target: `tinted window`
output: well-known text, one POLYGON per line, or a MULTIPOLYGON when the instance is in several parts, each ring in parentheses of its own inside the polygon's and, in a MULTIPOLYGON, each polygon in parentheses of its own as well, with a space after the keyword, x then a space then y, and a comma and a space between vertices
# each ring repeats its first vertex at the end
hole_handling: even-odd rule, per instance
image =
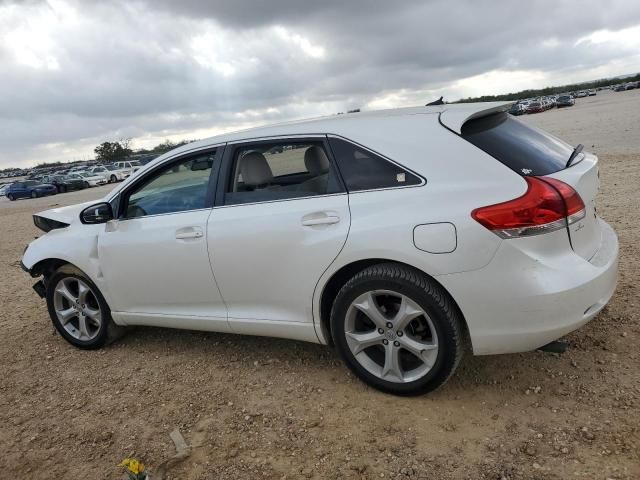
POLYGON ((421 183, 421 179, 417 176, 397 165, 381 157, 350 142, 336 138, 330 138, 329 142, 343 178, 349 191, 354 191, 417 185, 421 183))
POLYGON ((521 175, 547 175, 563 169, 573 151, 573 147, 547 133, 529 126, 504 113, 500 113, 469 121, 462 126, 462 137, 521 175))
POLYGON ((322 142, 283 142, 277 143, 245 145, 235 150, 231 175, 225 193, 225 204, 249 203, 306 197, 340 192, 341 190, 335 171, 325 150, 322 142))
POLYGON ((170 164, 157 171, 134 188, 128 196, 124 209, 124 216, 128 218, 170 213, 205 208, 208 189, 208 184, 215 153, 209 152, 207 154, 190 157, 179 162, 170 164))

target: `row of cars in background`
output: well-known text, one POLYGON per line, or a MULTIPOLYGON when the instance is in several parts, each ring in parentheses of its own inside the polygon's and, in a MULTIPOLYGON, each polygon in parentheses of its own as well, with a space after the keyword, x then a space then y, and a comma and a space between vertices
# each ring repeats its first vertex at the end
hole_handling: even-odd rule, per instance
POLYGON ((513 115, 517 116, 519 115, 543 112, 555 107, 559 108, 573 106, 575 103, 575 98, 581 98, 589 96, 594 96, 597 94, 596 90, 586 90, 582 91, 552 95, 535 98, 520 100, 513 104, 509 112, 513 115))
POLYGON ((77 190, 118 182, 127 178, 142 166, 138 161, 123 161, 111 164, 88 167, 75 167, 43 175, 35 174, 30 175, 27 179, 15 182, 9 185, 5 185, 0 188, 0 195, 4 195, 11 201, 21 198, 34 198, 77 190))
MULTIPOLYGON (((569 107, 575 105, 575 99, 598 95, 596 89, 588 89, 571 92, 567 92, 559 94, 525 99, 516 101, 512 106, 509 113, 516 116, 526 114, 543 112, 552 108, 569 107)), ((597 90, 604 90, 609 89, 615 92, 630 90, 640 88, 640 82, 628 82, 606 87, 601 87, 597 90)))

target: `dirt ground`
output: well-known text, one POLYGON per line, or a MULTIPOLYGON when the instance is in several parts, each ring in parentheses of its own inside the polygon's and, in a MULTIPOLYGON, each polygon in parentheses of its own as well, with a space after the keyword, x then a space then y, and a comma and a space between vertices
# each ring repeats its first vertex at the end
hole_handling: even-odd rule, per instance
POLYGON ((353 377, 329 348, 293 341, 140 327, 118 343, 97 352, 75 350, 54 333, 43 302, 30 288, 33 282, 18 266, 24 246, 37 233, 29 214, 57 204, 69 204, 100 196, 110 187, 40 199, 0 203, 0 479, 120 479, 123 473, 116 465, 126 456, 136 456, 154 473, 176 452, 168 433, 178 427, 193 450, 189 457, 168 467, 165 479, 358 479, 371 478, 416 479, 640 479, 640 303, 639 294, 640 230, 637 214, 640 203, 640 90, 577 99, 577 106, 524 117, 524 121, 538 125, 573 143, 582 143, 601 157, 602 185, 597 211, 617 229, 621 244, 619 287, 608 307, 593 322, 567 337, 571 349, 563 356, 539 352, 491 357, 466 357, 454 378, 436 393, 416 398, 399 398, 376 392, 353 377))

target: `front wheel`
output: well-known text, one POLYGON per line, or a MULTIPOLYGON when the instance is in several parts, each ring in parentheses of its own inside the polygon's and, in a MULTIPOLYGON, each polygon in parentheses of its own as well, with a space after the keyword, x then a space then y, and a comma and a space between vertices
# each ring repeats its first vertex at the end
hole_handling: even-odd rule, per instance
POLYGON ((111 175, 110 180, 111 183, 115 183, 117 182, 117 178, 116 175, 111 175))
POLYGON ((457 308, 444 290, 436 283, 425 275, 411 268, 391 263, 372 266, 358 273, 345 284, 336 297, 331 314, 331 327, 333 340, 344 363, 361 379, 372 387, 387 392, 402 395, 412 395, 431 391, 445 383, 457 368, 464 351, 464 337, 461 318, 457 308))
POLYGON ((7 197, 10 201, 14 201, 15 199, 15 198, 12 194, 8 194, 7 197))
POLYGON ((35 198, 34 199, 38 197, 38 194, 35 190, 31 192, 31 198, 35 198))
POLYGON ((96 349, 122 336, 125 330, 113 322, 108 305, 96 285, 80 270, 70 265, 63 265, 47 281, 46 297, 49 314, 55 328, 70 344, 82 349, 96 349))
POLYGON ((83 184, 83 188, 85 188, 85 189, 90 187, 90 185, 86 180, 83 184))

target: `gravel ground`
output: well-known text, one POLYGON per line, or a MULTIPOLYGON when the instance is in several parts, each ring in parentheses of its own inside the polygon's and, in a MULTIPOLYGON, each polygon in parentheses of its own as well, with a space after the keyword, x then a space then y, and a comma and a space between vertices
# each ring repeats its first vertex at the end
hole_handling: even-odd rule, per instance
POLYGON ((580 142, 600 156, 602 183, 598 212, 616 227, 621 243, 619 288, 608 307, 593 322, 567 337, 571 349, 563 356, 538 352, 490 357, 466 357, 454 378, 436 393, 416 398, 397 398, 373 391, 349 374, 329 348, 299 342, 219 334, 139 328, 113 346, 91 353, 72 348, 53 332, 44 304, 31 289, 32 280, 20 270, 19 261, 24 245, 37 233, 29 214, 55 205, 70 204, 101 196, 109 187, 41 199, 12 202, 0 198, 0 426, 0 478, 42 479, 61 478, 116 479, 123 475, 116 465, 127 455, 144 461, 152 473, 165 469, 165 478, 182 479, 326 478, 471 479, 640 479, 640 386, 638 270, 640 232, 636 216, 640 195, 636 182, 640 179, 640 90, 577 99, 577 106, 524 117, 525 121, 542 127, 574 143, 580 142), (166 463, 176 452, 168 433, 178 427, 192 450, 188 459, 166 463))

